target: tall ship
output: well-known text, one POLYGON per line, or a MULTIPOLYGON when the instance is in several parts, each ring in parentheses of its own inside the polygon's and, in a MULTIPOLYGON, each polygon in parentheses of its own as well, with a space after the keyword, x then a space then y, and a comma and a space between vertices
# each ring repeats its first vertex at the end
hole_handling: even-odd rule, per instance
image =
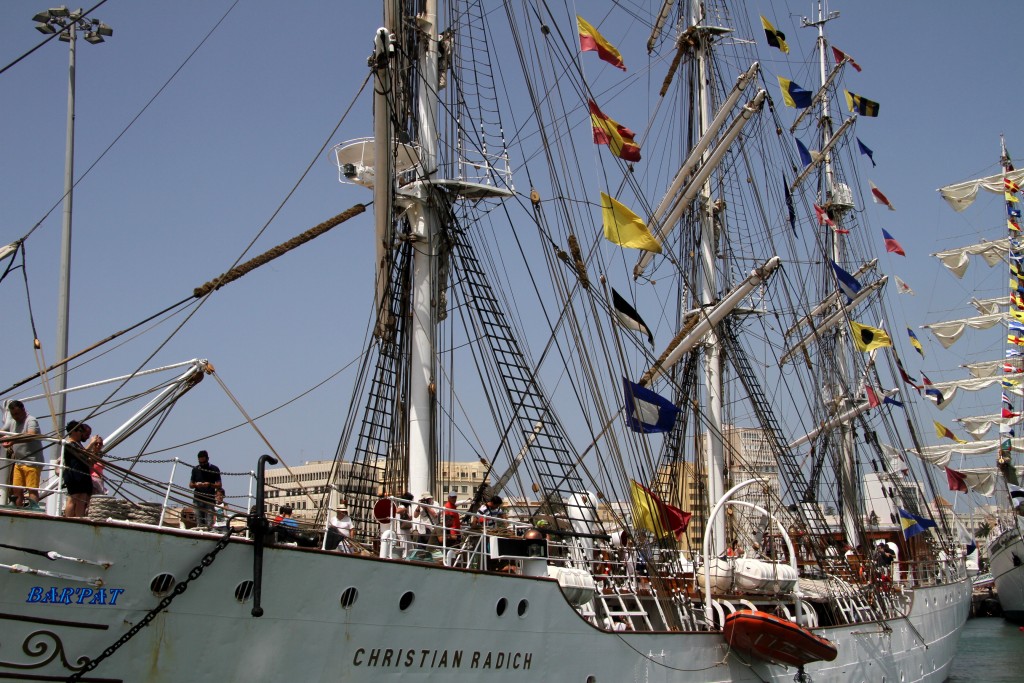
POLYGON ((929 447, 922 452, 926 460, 945 469, 950 489, 994 499, 994 525, 984 521, 981 542, 986 544, 990 571, 1005 619, 1024 624, 1024 525, 1021 518, 1024 490, 1020 485, 1023 468, 1020 462, 1022 410, 1021 374, 1024 370, 1024 298, 1021 276, 1024 243, 1021 239, 1020 183, 1024 181, 1024 171, 1016 170, 1003 142, 997 173, 941 187, 939 193, 954 211, 966 211, 981 194, 997 196, 997 203, 1005 215, 1005 229, 1000 225, 1000 236, 933 254, 952 275, 963 280, 972 261, 990 268, 999 288, 1008 280, 1010 292, 989 297, 971 296, 971 316, 925 325, 942 347, 950 349, 965 335, 997 336, 1004 353, 983 358, 973 358, 965 366, 967 377, 938 383, 929 388, 940 411, 952 406, 959 428, 971 437, 929 447), (958 393, 977 392, 986 399, 990 410, 972 411, 981 401, 956 400, 958 393), (998 410, 991 409, 999 392, 998 410))
MULTIPOLYGON (((935 504, 935 473, 905 457, 924 448, 918 397, 903 386, 881 236, 870 222, 880 190, 860 186, 858 127, 877 125, 878 104, 860 94, 871 82, 851 56, 828 42, 825 29, 840 15, 819 3, 797 37, 777 29, 780 20, 718 1, 574 7, 553 2, 386 1, 379 24, 338 26, 339 40, 366 42, 364 97, 372 99, 372 123, 343 118, 332 157, 344 192, 360 201, 278 249, 245 262, 195 290, 196 301, 211 300, 249 271, 343 223, 373 233, 371 315, 329 485, 313 486, 291 465, 268 476, 267 467, 290 460, 265 433, 266 452, 251 458, 251 500, 232 501, 212 520, 194 488, 210 469, 184 482, 179 463, 151 446, 173 407, 225 382, 209 359, 138 369, 61 392, 78 421, 122 422, 90 448, 81 434, 4 435, 13 445, 42 443, 47 461, 39 506, 0 508, 1 677, 29 680, 132 681, 478 681, 694 681, 946 681, 969 608, 970 586, 950 510, 935 504), (87 517, 67 516, 59 470, 103 463, 108 496, 93 495, 87 517), (306 517, 294 525, 279 494, 300 486, 306 517), (787 57, 799 38, 814 46, 813 69, 787 57), (453 473, 470 459, 482 464, 486 476, 463 481, 453 473), (179 469, 151 475, 157 462, 179 469)), ((12 378, 3 400, 20 400, 31 414, 52 414, 51 368, 42 363, 37 377, 12 378)), ((290 305, 322 304, 320 292, 290 305)))

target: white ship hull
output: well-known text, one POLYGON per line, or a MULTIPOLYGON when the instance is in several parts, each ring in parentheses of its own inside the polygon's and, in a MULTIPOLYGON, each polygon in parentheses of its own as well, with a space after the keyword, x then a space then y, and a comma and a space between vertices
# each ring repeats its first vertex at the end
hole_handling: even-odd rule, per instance
MULTIPOLYGON (((449 569, 440 566, 293 548, 266 547, 261 618, 251 616, 252 600, 238 601, 235 588, 253 578, 253 548, 250 542, 234 538, 164 611, 81 680, 141 682, 322 681, 458 680, 521 681, 792 681, 796 670, 759 662, 746 662, 728 648, 719 632, 604 632, 587 623, 564 599, 556 582, 546 579, 449 569), (347 588, 358 590, 358 597, 346 608, 340 603, 347 588)), ((0 679, 63 680, 114 643, 161 601, 150 585, 160 574, 171 574, 179 584, 216 545, 217 537, 207 534, 46 517, 16 512, 0 512, 0 560, 6 569, 16 565, 77 577, 68 579, 9 570, 1 574, 0 679), (109 568, 41 557, 24 549, 55 551, 64 556, 109 563, 109 568), (100 576, 103 588, 90 588, 83 579, 100 576)), ((969 607, 970 589, 966 580, 914 590, 908 618, 816 630, 839 646, 837 660, 809 665, 805 670, 814 681, 945 681, 969 607)))
POLYGON ((1008 529, 994 538, 989 545, 991 571, 1004 618, 1017 623, 1024 623, 1024 540, 1018 517, 1017 528, 1008 529))

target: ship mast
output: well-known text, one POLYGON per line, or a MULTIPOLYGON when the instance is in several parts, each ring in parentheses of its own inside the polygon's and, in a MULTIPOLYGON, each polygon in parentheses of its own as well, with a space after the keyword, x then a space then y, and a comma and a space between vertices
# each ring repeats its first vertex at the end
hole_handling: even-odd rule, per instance
MULTIPOLYGON (((854 434, 849 424, 843 421, 838 427, 840 444, 839 483, 842 503, 841 508, 843 528, 849 543, 855 547, 860 544, 859 480, 854 449, 854 434)), ((845 187, 838 186, 835 180, 830 148, 825 145, 834 136, 828 94, 822 90, 820 101, 820 147, 823 151, 822 167, 824 171, 821 203, 836 223, 840 224, 843 215, 852 208, 845 187)), ((849 393, 850 375, 846 341, 847 332, 844 324, 834 327, 834 355, 837 372, 833 395, 836 399, 836 408, 841 412, 853 404, 853 398, 849 393)), ((825 12, 822 0, 817 3, 817 20, 801 17, 801 27, 816 27, 819 59, 820 88, 824 89, 828 80, 826 51, 827 46, 823 28, 827 22, 839 17, 839 11, 825 12)), ((836 263, 842 263, 844 248, 839 231, 831 231, 829 236, 831 241, 831 260, 836 263)), ((837 311, 843 307, 842 301, 837 301, 837 311)))
MULTIPOLYGON (((723 367, 720 342, 716 328, 712 327, 706 338, 703 371, 707 405, 708 431, 708 446, 706 455, 707 491, 709 504, 713 505, 723 497, 725 490, 724 472, 725 468, 723 433, 723 367)), ((716 303, 718 290, 715 233, 710 178, 707 178, 700 190, 698 218, 700 230, 699 252, 701 273, 699 306, 705 310, 716 303)), ((704 32, 695 49, 698 82, 696 92, 699 121, 697 134, 699 140, 708 129, 711 118, 709 45, 712 35, 704 32)), ((711 551, 715 557, 725 551, 727 544, 724 516, 719 515, 714 518, 711 551)), ((691 12, 690 25, 697 26, 702 20, 700 3, 694 2, 690 4, 691 12)))
POLYGON ((411 231, 409 237, 413 247, 410 330, 411 334, 408 420, 409 437, 408 486, 415 496, 422 491, 432 491, 434 480, 433 446, 435 442, 434 425, 435 347, 437 322, 435 268, 439 222, 436 201, 440 195, 434 189, 438 163, 437 131, 438 89, 438 53, 437 0, 425 0, 422 13, 415 19, 421 34, 419 58, 419 86, 415 105, 417 115, 420 177, 407 188, 403 188, 403 194, 411 199, 408 208, 411 231))

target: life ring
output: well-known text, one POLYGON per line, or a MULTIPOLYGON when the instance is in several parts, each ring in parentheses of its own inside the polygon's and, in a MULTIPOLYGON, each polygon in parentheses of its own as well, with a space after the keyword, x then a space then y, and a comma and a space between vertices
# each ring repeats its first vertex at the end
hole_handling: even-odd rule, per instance
POLYGON ((374 504, 372 512, 375 519, 381 524, 388 524, 395 512, 395 505, 389 498, 382 498, 374 504))

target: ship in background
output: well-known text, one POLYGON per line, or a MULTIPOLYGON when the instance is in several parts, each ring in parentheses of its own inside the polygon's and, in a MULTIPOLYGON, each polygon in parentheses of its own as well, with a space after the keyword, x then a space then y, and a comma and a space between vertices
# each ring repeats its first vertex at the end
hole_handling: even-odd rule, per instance
POLYGON ((970 376, 964 379, 936 383, 924 388, 940 410, 956 405, 959 425, 972 437, 969 441, 954 439, 954 443, 927 447, 921 454, 927 461, 945 468, 950 489, 995 498, 995 523, 985 539, 990 569, 1004 617, 1016 623, 1024 622, 1024 527, 1020 514, 1024 493, 1019 484, 1023 469, 1020 463, 1022 399, 1021 377, 1024 372, 1024 287, 1021 273, 1024 245, 1021 240, 1020 184, 1024 181, 1024 171, 1016 170, 1003 142, 999 173, 939 188, 940 194, 955 211, 965 211, 983 191, 1002 196, 1006 224, 996 238, 933 254, 955 277, 963 279, 971 262, 980 258, 994 273, 1001 288, 1004 279, 998 276, 1004 272, 1009 283, 1009 293, 985 298, 970 297, 975 314, 964 318, 925 325, 944 348, 949 349, 964 335, 985 335, 1002 340, 1005 352, 998 357, 974 358, 964 365, 970 376), (999 409, 975 415, 954 401, 960 392, 983 392, 994 407, 996 392, 1000 392, 999 409))

